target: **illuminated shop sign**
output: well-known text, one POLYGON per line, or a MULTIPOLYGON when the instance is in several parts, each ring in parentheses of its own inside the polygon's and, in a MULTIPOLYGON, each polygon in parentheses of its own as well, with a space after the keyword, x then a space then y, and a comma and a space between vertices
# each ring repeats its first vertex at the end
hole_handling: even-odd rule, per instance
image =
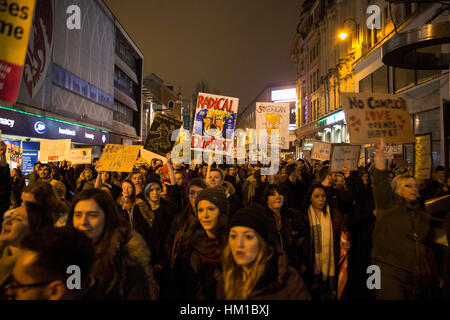
POLYGON ((345 119, 345 115, 344 111, 340 111, 327 117, 318 121, 319 124, 323 123, 327 125, 331 125, 336 123, 340 121, 344 121, 345 119))
POLYGON ((295 102, 296 100, 296 88, 290 88, 292 89, 272 90, 271 93, 271 98, 273 102, 295 102))
POLYGON ((0 106, 0 128, 4 134, 17 135, 17 136, 34 137, 44 139, 65 139, 70 138, 72 142, 96 145, 103 145, 109 143, 110 135, 107 131, 92 128, 69 122, 37 115, 31 113, 0 106))

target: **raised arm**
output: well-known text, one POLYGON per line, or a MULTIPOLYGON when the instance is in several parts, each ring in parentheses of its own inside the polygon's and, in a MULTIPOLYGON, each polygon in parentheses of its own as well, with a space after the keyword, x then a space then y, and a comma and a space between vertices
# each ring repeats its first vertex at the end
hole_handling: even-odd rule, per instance
POLYGON ((167 160, 167 164, 169 172, 169 175, 171 183, 172 186, 176 184, 176 178, 172 163, 171 159, 171 155, 169 152, 166 156, 167 160))
POLYGON ((389 175, 385 168, 385 163, 384 148, 385 144, 383 139, 381 137, 380 142, 376 147, 375 154, 375 167, 372 173, 373 175, 373 193, 376 207, 377 211, 377 217, 379 217, 379 209, 385 209, 393 207, 395 203, 395 197, 388 180, 389 175))

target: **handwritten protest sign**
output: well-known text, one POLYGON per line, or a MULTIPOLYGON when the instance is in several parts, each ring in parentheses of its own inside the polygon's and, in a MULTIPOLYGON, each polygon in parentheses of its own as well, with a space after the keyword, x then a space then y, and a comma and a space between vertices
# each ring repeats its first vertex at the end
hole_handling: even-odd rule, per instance
POLYGON ((342 106, 345 112, 346 121, 351 144, 376 144, 382 136, 387 143, 410 143, 414 142, 414 137, 406 101, 404 97, 400 95, 384 94, 352 93, 341 93, 342 106))
POLYGON ((235 128, 239 99, 231 97, 217 95, 199 92, 194 123, 191 148, 198 151, 213 151, 218 154, 227 154, 232 155, 233 142, 232 137, 235 128))
POLYGON ((90 164, 92 161, 92 149, 90 148, 79 148, 75 149, 71 149, 70 152, 70 159, 69 161, 73 164, 90 164))
POLYGON ((403 146, 400 144, 393 144, 391 145, 386 145, 384 151, 385 159, 389 159, 390 160, 401 157, 401 156, 403 153, 403 146))
POLYGON ((357 170, 357 166, 359 162, 360 150, 361 146, 349 145, 333 145, 332 151, 331 162, 331 172, 340 171, 345 167, 352 171, 357 170))
POLYGON ((432 163, 432 153, 431 138, 431 134, 425 134, 421 135, 415 135, 415 158, 414 175, 416 179, 431 179, 432 163))
POLYGON ((39 161, 44 162, 56 162, 60 161, 69 160, 70 154, 71 139, 60 139, 58 140, 44 140, 40 141, 40 150, 39 161))
POLYGON ((154 118, 145 143, 143 148, 160 156, 165 157, 167 153, 171 152, 172 149, 175 143, 175 140, 172 141, 172 135, 174 131, 178 129, 182 126, 183 122, 169 117, 163 114, 157 113, 154 118))
POLYGON ((127 172, 131 172, 138 157, 141 146, 139 145, 129 145, 107 144, 99 160, 98 171, 106 171, 127 172))
POLYGON ((270 135, 272 130, 279 130, 279 149, 289 149, 289 130, 290 108, 290 103, 268 103, 256 102, 256 129, 258 130, 262 129, 267 131, 268 141, 271 141, 270 135))
POLYGON ((330 160, 331 152, 331 146, 333 146, 329 143, 317 141, 313 141, 313 147, 311 153, 311 159, 319 160, 323 161, 330 160))
POLYGON ((7 148, 6 153, 6 157, 7 161, 10 161, 16 163, 17 165, 21 165, 22 159, 22 152, 20 147, 12 144, 6 144, 7 148))

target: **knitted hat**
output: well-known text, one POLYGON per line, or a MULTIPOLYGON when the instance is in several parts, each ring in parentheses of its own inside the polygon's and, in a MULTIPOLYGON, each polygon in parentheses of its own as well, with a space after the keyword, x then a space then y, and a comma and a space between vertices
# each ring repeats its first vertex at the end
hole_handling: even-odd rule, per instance
POLYGON ((229 227, 230 229, 235 226, 242 226, 250 228, 254 230, 269 244, 273 240, 273 236, 271 233, 271 223, 266 215, 263 207, 257 205, 253 206, 245 207, 240 209, 232 216, 231 221, 229 227))
POLYGON ((213 188, 209 188, 202 190, 196 199, 196 208, 198 208, 199 201, 206 200, 212 203, 217 207, 218 207, 220 213, 223 214, 228 215, 228 200, 225 193, 225 189, 221 186, 217 186, 213 188))

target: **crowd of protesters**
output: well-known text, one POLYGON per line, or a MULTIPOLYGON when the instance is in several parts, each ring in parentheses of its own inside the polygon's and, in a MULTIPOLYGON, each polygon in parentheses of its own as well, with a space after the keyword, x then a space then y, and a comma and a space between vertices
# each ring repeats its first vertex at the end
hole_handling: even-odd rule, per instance
MULTIPOLYGON (((381 140, 373 163, 354 171, 343 168, 337 172, 331 172, 328 161, 311 163, 302 159, 281 162, 278 174, 265 176, 263 164, 197 165, 173 164, 169 154, 165 163, 155 157, 150 164, 136 166, 131 173, 99 171, 98 158, 90 165, 72 165, 66 161, 59 163, 37 163, 30 174, 22 176, 20 168, 10 170, 6 160, 4 143, 0 141, 0 298, 5 299, 136 299, 167 300, 180 299, 197 300, 248 299, 297 300, 448 299, 450 262, 448 246, 441 246, 436 251, 431 225, 434 218, 425 212, 424 200, 450 195, 450 178, 443 167, 436 167, 431 180, 419 181, 400 168, 386 168, 381 140), (378 265, 381 271, 381 289, 373 290, 367 286, 369 265, 378 265), (82 271, 79 287, 71 288, 67 285, 67 267, 77 265, 82 271)), ((449 215, 444 214, 440 220, 446 227, 448 241, 450 230, 449 215)))

